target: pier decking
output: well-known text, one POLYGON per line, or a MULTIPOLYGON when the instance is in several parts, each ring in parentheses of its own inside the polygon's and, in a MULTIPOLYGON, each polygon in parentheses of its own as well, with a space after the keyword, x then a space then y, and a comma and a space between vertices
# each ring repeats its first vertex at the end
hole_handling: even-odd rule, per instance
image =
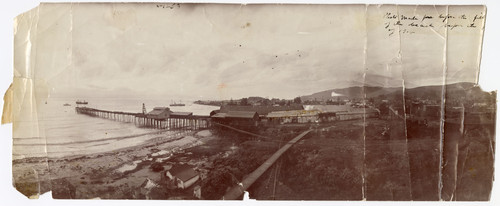
POLYGON ((82 114, 94 117, 109 119, 115 121, 125 122, 132 123, 139 127, 144 127, 158 129, 167 129, 171 130, 178 129, 191 129, 195 130, 207 128, 211 126, 210 118, 209 116, 191 115, 187 116, 177 115, 173 114, 166 117, 157 117, 141 113, 136 113, 117 111, 111 111, 92 108, 86 107, 76 107, 75 110, 77 114, 82 114))

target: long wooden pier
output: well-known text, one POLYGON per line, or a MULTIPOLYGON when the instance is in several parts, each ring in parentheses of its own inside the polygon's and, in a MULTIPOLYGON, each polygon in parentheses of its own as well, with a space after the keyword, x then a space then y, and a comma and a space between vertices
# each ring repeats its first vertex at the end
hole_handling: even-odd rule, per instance
POLYGON ((190 129, 195 130, 209 128, 211 125, 210 116, 204 116, 196 115, 182 116, 170 115, 167 117, 157 117, 141 113, 136 113, 117 111, 111 111, 92 108, 86 107, 76 107, 75 110, 77 114, 82 114, 94 117, 109 119, 115 121, 134 123, 137 127, 142 127, 158 129, 167 129, 171 130, 178 129, 190 129))

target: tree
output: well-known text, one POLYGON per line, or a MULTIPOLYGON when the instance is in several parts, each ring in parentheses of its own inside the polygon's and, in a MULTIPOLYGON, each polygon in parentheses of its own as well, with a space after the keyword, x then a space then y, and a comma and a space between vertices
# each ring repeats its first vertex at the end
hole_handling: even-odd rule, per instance
POLYGON ((150 166, 150 169, 155 172, 159 172, 163 170, 164 170, 164 168, 161 163, 156 162, 154 163, 150 166))
POLYGON ((245 106, 249 105, 248 100, 248 98, 242 98, 240 102, 240 105, 245 106))
POLYGON ((287 101, 283 99, 279 101, 279 105, 281 106, 285 106, 287 103, 287 101))
POLYGON ((267 106, 272 105, 272 101, 268 99, 263 99, 261 102, 261 103, 263 106, 267 106))
POLYGON ((300 97, 295 97, 297 98, 294 98, 293 102, 296 104, 301 104, 302 102, 300 97))
POLYGON ((204 199, 212 200, 216 200, 221 198, 224 194, 227 188, 231 186, 232 186, 231 175, 228 169, 224 167, 220 167, 211 171, 208 175, 206 179, 202 181, 202 195, 204 199))

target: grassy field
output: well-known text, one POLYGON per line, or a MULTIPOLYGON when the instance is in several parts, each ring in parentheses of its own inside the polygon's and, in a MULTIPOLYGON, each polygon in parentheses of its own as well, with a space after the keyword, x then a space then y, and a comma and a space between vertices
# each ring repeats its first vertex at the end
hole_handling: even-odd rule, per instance
POLYGON ((494 127, 482 126, 466 126, 462 135, 457 135, 458 128, 452 125, 445 126, 445 131, 442 156, 444 165, 442 172, 443 189, 439 190, 440 178, 440 128, 409 123, 399 120, 367 119, 366 123, 362 120, 343 121, 321 126, 319 130, 310 134, 291 148, 280 161, 262 176, 251 189, 251 197, 259 199, 309 200, 360 200, 364 197, 368 200, 399 200, 434 201, 451 197, 455 200, 487 200, 490 194, 493 175, 494 127))

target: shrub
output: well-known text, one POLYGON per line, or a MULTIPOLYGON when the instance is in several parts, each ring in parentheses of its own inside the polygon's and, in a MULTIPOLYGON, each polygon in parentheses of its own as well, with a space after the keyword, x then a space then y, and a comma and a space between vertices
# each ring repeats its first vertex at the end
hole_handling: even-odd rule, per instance
POLYGON ((151 170, 155 172, 159 172, 164 170, 164 168, 162 164, 157 162, 153 163, 150 167, 151 170))

